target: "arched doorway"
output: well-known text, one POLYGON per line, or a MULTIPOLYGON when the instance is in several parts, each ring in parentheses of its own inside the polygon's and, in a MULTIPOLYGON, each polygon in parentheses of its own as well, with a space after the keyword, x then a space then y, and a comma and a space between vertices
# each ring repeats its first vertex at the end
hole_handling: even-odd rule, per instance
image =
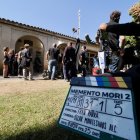
POLYGON ((68 43, 62 43, 58 45, 58 49, 61 50, 59 51, 63 53, 65 48, 66 48, 67 44, 68 43))
POLYGON ((33 36, 27 36, 29 35, 21 37, 16 41, 15 48, 15 53, 18 53, 20 50, 24 45, 24 44, 28 43, 30 46, 30 50, 32 54, 33 60, 32 59, 33 63, 33 73, 36 74, 42 73, 42 72, 44 68, 44 46, 42 42, 37 38, 33 36))

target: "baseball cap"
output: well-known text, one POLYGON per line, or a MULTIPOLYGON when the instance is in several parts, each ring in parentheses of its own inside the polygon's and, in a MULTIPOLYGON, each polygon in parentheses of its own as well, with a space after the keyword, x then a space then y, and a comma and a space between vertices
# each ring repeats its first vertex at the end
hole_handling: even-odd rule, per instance
POLYGON ((29 47, 30 45, 26 43, 25 45, 24 43, 24 47, 29 47))

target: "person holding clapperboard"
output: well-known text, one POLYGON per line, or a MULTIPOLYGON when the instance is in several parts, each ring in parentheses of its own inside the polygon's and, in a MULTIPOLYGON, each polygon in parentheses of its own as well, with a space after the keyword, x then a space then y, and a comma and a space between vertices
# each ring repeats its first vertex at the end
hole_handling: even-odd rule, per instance
MULTIPOLYGON (((140 129, 140 120, 139 105, 140 107, 139 101, 140 97, 139 99, 139 84, 137 83, 140 83, 140 64, 138 64, 134 66, 128 70, 124 73, 122 72, 114 73, 113 76, 130 76, 132 80, 132 83, 134 92, 134 96, 136 107, 136 113, 138 121, 138 129, 140 129)), ((132 35, 136 36, 140 36, 140 24, 134 23, 126 23, 122 24, 108 25, 106 23, 102 23, 99 28, 99 29, 103 31, 115 33, 119 35, 123 35, 132 36, 132 35)), ((138 15, 139 19, 140 21, 140 15, 138 15)))

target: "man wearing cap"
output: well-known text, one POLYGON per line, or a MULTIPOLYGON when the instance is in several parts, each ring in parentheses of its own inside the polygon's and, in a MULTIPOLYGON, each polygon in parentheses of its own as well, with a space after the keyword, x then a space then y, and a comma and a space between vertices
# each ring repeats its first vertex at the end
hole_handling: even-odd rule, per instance
POLYGON ((23 77, 26 81, 27 79, 27 72, 29 72, 29 80, 32 80, 32 69, 31 64, 32 60, 32 56, 30 51, 29 48, 30 47, 29 44, 25 44, 24 47, 24 49, 22 51, 22 58, 21 65, 23 68, 23 77))

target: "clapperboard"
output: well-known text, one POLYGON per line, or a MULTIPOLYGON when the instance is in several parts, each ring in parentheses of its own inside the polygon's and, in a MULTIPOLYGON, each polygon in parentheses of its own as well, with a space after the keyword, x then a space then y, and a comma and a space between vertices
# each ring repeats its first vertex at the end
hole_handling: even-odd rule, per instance
POLYGON ((59 118, 58 123, 61 126, 77 132, 86 136, 92 139, 101 139, 110 140, 108 139, 121 140, 125 139, 132 140, 138 140, 139 138, 135 108, 132 86, 130 77, 123 77, 101 76, 96 77, 78 77, 72 78, 69 91, 59 118))

